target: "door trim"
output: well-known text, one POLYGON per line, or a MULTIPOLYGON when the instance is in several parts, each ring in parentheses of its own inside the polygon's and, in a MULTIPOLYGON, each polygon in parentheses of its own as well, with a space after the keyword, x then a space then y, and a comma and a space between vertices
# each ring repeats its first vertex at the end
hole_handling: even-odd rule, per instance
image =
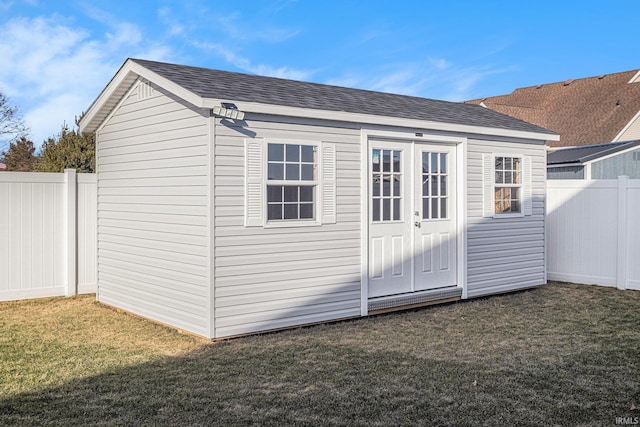
POLYGON ((360 218, 361 224, 361 266, 360 270, 361 290, 361 316, 368 316, 369 288, 369 209, 368 162, 369 142, 370 138, 384 138, 407 143, 412 147, 417 143, 427 143, 436 144, 440 143, 455 145, 457 166, 456 194, 457 202, 456 220, 457 228, 457 287, 462 289, 462 298, 467 299, 467 262, 466 258, 467 232, 467 211, 466 207, 467 175, 465 166, 467 162, 467 150, 468 138, 427 132, 419 130, 391 131, 379 128, 362 128, 360 141, 361 151, 360 155, 361 173, 361 214, 360 218))

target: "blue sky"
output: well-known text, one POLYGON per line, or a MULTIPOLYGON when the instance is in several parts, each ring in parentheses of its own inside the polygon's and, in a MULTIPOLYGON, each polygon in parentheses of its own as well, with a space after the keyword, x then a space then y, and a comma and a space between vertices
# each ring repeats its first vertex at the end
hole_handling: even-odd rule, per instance
POLYGON ((456 101, 508 93, 519 87, 630 70, 640 68, 637 52, 637 19, 640 14, 640 3, 636 0, 582 1, 454 1, 433 0, 411 1, 297 0, 229 1, 146 1, 0 0, 0 90, 19 108, 31 130, 30 136, 36 144, 58 133, 63 122, 73 125, 74 117, 87 109, 128 56, 192 65, 456 101))

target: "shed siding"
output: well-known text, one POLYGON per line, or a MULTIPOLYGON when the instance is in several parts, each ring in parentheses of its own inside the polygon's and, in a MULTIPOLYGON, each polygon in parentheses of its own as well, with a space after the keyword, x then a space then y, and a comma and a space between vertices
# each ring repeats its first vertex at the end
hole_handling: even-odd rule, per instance
POLYGON ((208 119, 178 102, 158 89, 152 90, 146 85, 141 90, 133 89, 99 132, 97 151, 98 193, 98 300, 194 333, 208 336, 209 298, 209 149, 208 119))
POLYGON ((268 119, 252 120, 242 129, 216 123, 215 163, 215 313, 216 337, 228 336, 360 315, 360 129, 345 127, 330 127, 321 123, 307 123, 290 118, 290 123, 277 123, 268 119), (259 138, 276 138, 336 143, 337 154, 337 223, 318 226, 274 228, 244 227, 244 140, 248 135, 259 138))
POLYGON ((545 283, 545 270, 544 257, 545 233, 544 229, 546 156, 544 146, 539 145, 469 139, 467 157, 467 218, 467 281, 469 297, 513 290, 545 283), (482 153, 519 154, 532 157, 532 215, 513 218, 483 218, 482 167, 482 153))

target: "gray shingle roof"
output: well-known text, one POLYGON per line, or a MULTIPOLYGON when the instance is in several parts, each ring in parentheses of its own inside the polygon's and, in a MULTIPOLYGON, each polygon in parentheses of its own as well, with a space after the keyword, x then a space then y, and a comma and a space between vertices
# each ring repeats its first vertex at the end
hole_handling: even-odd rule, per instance
POLYGON ((570 148, 564 148, 548 154, 547 159, 547 165, 554 165, 575 163, 579 164, 621 151, 633 147, 640 146, 640 140, 629 141, 582 146, 570 148))
POLYGON ((450 102, 410 96, 364 90, 231 72, 137 59, 131 60, 203 98, 208 98, 260 103, 274 105, 342 112, 346 112, 456 124, 522 131, 555 135, 552 131, 477 105, 450 102))

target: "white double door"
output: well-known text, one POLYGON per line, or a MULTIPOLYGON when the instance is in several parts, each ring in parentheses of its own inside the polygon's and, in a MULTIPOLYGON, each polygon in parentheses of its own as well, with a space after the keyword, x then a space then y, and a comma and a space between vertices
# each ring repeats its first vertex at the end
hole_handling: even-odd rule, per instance
POLYGON ((452 145, 370 140, 368 150, 368 166, 369 188, 368 199, 369 221, 369 297, 375 297, 407 293, 457 285, 456 255, 457 251, 456 196, 456 148, 452 145))

